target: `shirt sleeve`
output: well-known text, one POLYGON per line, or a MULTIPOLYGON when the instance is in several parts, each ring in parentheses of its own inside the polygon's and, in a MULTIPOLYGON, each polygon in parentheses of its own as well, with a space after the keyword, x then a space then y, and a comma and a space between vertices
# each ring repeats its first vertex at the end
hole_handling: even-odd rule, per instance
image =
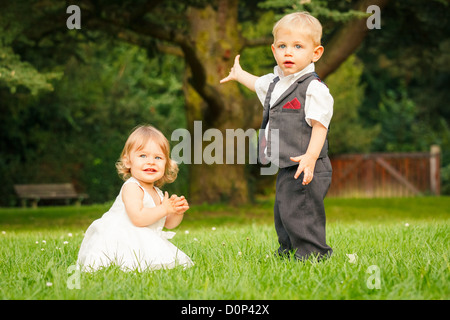
POLYGON ((307 123, 311 126, 311 120, 315 120, 318 121, 328 129, 333 113, 333 108, 334 100, 329 91, 328 87, 323 83, 317 80, 312 80, 309 85, 306 93, 305 106, 305 119, 307 123))
POLYGON ((276 76, 272 73, 269 73, 258 78, 255 83, 255 91, 262 105, 264 105, 265 100, 268 90, 270 84, 276 76))

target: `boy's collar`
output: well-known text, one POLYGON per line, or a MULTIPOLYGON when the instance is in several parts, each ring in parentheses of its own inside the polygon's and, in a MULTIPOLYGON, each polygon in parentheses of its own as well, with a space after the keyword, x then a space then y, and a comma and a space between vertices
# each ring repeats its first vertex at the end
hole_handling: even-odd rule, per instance
POLYGON ((315 71, 315 66, 313 62, 310 63, 310 64, 300 71, 296 73, 291 75, 285 76, 284 75, 279 66, 277 64, 274 68, 274 74, 280 78, 280 80, 284 78, 289 78, 293 80, 297 79, 304 75, 315 71))

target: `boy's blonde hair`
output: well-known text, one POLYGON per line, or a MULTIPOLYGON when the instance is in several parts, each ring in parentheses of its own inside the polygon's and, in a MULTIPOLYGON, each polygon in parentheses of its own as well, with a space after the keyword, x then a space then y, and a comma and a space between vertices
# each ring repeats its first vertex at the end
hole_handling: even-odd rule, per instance
POLYGON ((167 183, 171 183, 176 179, 178 172, 178 164, 170 158, 170 146, 168 141, 164 135, 158 130, 152 126, 148 125, 140 125, 134 129, 128 138, 123 149, 120 157, 116 164, 117 171, 123 180, 126 180, 131 177, 130 169, 125 166, 124 162, 130 155, 132 151, 142 149, 149 140, 153 140, 159 145, 163 152, 166 159, 165 172, 164 176, 159 180, 155 182, 155 186, 159 187, 167 183))
POLYGON ((272 33, 274 37, 274 43, 276 40, 276 34, 279 29, 284 28, 294 30, 299 30, 309 35, 311 38, 315 46, 321 45, 322 30, 322 26, 319 20, 307 12, 297 12, 286 15, 282 18, 274 25, 272 33))

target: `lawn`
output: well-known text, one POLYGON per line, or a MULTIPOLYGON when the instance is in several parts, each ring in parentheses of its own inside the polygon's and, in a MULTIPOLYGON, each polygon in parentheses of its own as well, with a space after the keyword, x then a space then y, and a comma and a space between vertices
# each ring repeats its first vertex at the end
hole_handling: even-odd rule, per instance
POLYGON ((226 205, 207 205, 193 206, 187 213, 172 242, 191 257, 196 265, 186 270, 180 268, 140 273, 120 271, 116 266, 91 274, 80 273, 73 268, 84 232, 91 222, 99 217, 108 209, 110 204, 75 207, 46 207, 36 209, 0 208, 0 299, 128 299, 223 300, 372 299, 393 299, 448 300, 450 296, 449 232, 450 228, 450 196, 389 199, 327 199, 327 241, 334 251, 332 258, 320 262, 308 261, 304 263, 277 258, 272 254, 278 246, 272 220, 273 200, 260 200, 256 204, 234 208, 226 205))

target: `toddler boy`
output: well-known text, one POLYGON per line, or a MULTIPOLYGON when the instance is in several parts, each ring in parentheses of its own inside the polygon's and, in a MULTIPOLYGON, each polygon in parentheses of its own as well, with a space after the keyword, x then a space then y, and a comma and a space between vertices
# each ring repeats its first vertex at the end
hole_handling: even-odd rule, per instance
POLYGON ((238 54, 228 77, 221 80, 222 83, 232 80, 238 81, 256 93, 264 107, 261 129, 265 132, 266 143, 260 147, 266 158, 280 168, 278 174, 276 184, 276 196, 274 210, 274 220, 279 243, 278 254, 284 256, 294 252, 295 257, 300 260, 308 259, 312 255, 318 259, 331 255, 332 249, 326 243, 324 198, 331 183, 332 169, 327 153, 328 147, 327 134, 333 111, 333 99, 328 88, 319 78, 315 71, 314 63, 322 56, 324 49, 321 45, 322 27, 318 20, 306 12, 297 12, 285 16, 276 23, 273 29, 274 42, 271 47, 277 65, 272 73, 259 77, 252 75, 241 68, 238 54))

